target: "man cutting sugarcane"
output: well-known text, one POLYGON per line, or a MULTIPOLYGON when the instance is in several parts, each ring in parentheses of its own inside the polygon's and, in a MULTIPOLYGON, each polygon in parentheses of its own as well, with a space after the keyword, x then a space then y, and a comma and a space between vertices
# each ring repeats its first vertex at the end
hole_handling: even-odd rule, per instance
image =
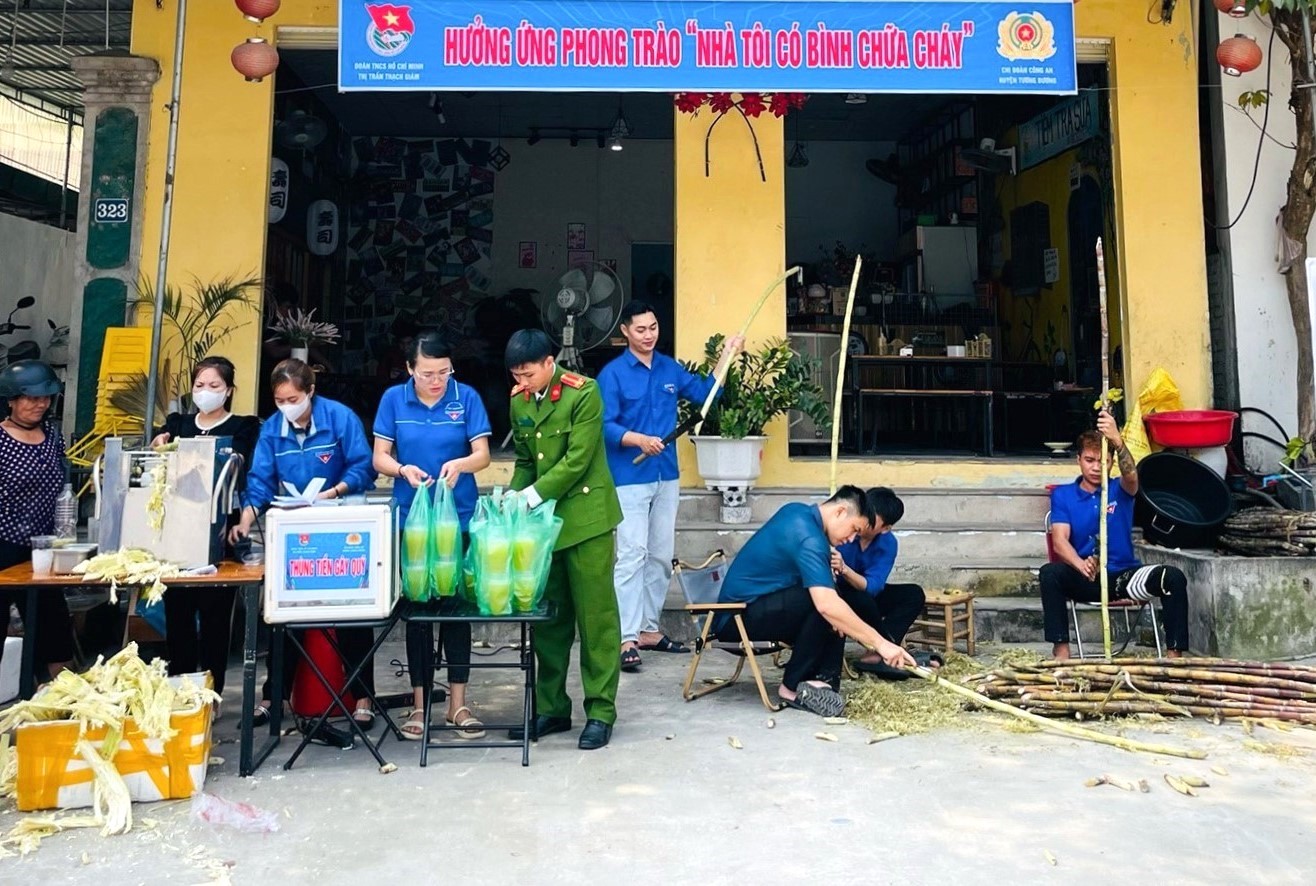
MULTIPOLYGON (((565 688, 570 655, 577 631, 580 636, 580 667, 587 721, 578 741, 581 750, 594 750, 608 745, 616 715, 615 702, 620 673, 617 652, 620 642, 618 607, 613 588, 614 530, 623 517, 603 446, 603 405, 595 381, 557 366, 549 337, 541 330, 522 329, 513 334, 506 347, 505 362, 517 384, 512 391, 509 410, 517 457, 511 485, 533 508, 552 498, 564 523, 554 551, 544 599, 554 608, 553 618, 536 630, 535 652, 538 665, 536 692, 537 715, 531 726, 533 739, 572 729, 572 703, 565 688)), ((521 739, 521 729, 513 729, 510 737, 521 739)))
POLYGON ((1040 568, 1040 580, 1046 640, 1053 643, 1053 657, 1063 661, 1070 657, 1067 601, 1096 602, 1101 601, 1099 545, 1103 435, 1115 456, 1121 477, 1111 489, 1107 513, 1107 569, 1111 600, 1129 599, 1143 603, 1160 596, 1168 656, 1179 657, 1189 648, 1186 576, 1174 566, 1141 565, 1134 555, 1132 540, 1133 511, 1139 485, 1135 461, 1126 448, 1112 415, 1102 409, 1097 420, 1097 430, 1081 433, 1076 443, 1081 474, 1073 483, 1055 488, 1051 495, 1050 537, 1054 560, 1040 568))
POLYGON ((728 339, 712 378, 693 373, 672 358, 657 351, 660 325, 653 305, 635 299, 622 308, 619 328, 628 345, 626 351, 603 367, 597 379, 604 404, 604 436, 608 461, 624 514, 618 530, 615 584, 621 620, 620 666, 623 671, 636 671, 641 663, 640 649, 669 653, 687 653, 689 648, 665 635, 658 625, 671 577, 679 491, 679 470, 673 440, 684 430, 677 425, 680 399, 702 404, 744 342, 742 335, 728 339))

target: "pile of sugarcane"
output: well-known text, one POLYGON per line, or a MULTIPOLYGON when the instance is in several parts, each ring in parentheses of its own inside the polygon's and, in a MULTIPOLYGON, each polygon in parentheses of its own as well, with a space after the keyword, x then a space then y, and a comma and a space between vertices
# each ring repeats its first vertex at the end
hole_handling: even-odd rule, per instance
POLYGON ((1033 664, 1019 663, 969 677, 964 681, 985 696, 1042 716, 1092 718, 1113 715, 1153 714, 1168 717, 1197 717, 1219 722, 1226 719, 1277 720, 1316 726, 1316 667, 1282 663, 1275 664, 1205 658, 1153 659, 1128 657, 1105 661, 1044 661, 1033 664))
POLYGON ((1226 551, 1251 556, 1316 556, 1316 513, 1268 508, 1251 508, 1235 514, 1226 521, 1218 541, 1220 547, 1226 551))

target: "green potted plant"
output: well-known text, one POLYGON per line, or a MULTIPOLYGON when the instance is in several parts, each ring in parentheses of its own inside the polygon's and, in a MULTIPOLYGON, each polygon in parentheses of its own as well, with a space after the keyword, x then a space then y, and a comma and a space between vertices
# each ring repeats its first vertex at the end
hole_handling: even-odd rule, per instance
MULTIPOLYGON (((764 431, 770 421, 793 410, 813 420, 820 430, 831 429, 831 412, 823 389, 814 379, 815 361, 793 351, 787 340, 774 337, 755 349, 746 349, 730 364, 720 398, 715 402, 698 434, 691 438, 696 448, 698 470, 709 488, 724 491, 724 503, 732 509, 743 503, 744 492, 760 474, 764 431)), ((707 341, 703 362, 697 365, 686 364, 692 371, 711 373, 723 349, 724 336, 716 334, 707 341)), ((699 407, 687 403, 683 405, 682 421, 692 418, 699 407)))
POLYGON ((339 338, 339 330, 335 324, 314 320, 315 309, 305 313, 299 308, 294 308, 285 313, 277 314, 267 329, 277 334, 266 341, 272 342, 282 340, 291 346, 291 356, 304 362, 308 362, 310 348, 317 344, 335 344, 339 338))

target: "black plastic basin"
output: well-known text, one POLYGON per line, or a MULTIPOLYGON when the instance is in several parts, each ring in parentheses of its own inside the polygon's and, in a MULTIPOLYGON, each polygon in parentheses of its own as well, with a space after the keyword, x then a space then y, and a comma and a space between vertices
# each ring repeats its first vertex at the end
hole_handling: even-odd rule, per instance
POLYGON ((1221 526, 1233 511, 1233 500, 1223 479, 1209 467, 1189 457, 1174 452, 1159 452, 1146 457, 1138 465, 1139 487, 1138 505, 1135 514, 1147 541, 1171 548, 1213 548, 1221 526))

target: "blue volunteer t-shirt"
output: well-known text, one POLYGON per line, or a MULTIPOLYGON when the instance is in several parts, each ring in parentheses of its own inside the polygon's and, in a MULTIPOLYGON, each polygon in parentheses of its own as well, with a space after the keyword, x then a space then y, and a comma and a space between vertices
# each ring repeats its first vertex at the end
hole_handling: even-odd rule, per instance
POLYGON ((637 466, 632 461, 642 451, 637 447, 622 447, 621 439, 627 431, 662 438, 676 429, 679 401, 683 399, 701 404, 715 383, 713 378, 692 373, 671 357, 654 352, 650 366, 646 366, 629 349, 603 367, 597 378, 604 405, 604 435, 606 455, 616 486, 645 484, 678 479, 677 448, 670 443, 659 455, 647 458, 637 466))
POLYGON ((751 602, 759 597, 792 587, 835 587, 835 579, 830 567, 830 544, 823 526, 821 511, 817 505, 790 503, 779 509, 748 541, 730 565, 719 595, 719 603, 751 602))
MULTIPOLYGON (((472 441, 492 434, 488 416, 478 392, 452 378, 439 401, 434 406, 427 406, 418 399, 412 379, 390 388, 382 396, 373 429, 376 438, 393 442, 399 463, 418 467, 436 479, 442 466, 450 460, 470 455, 472 441)), ((463 473, 454 488, 456 506, 462 529, 466 531, 476 505, 478 490, 473 474, 463 473)), ((416 491, 405 479, 395 478, 392 497, 398 506, 400 521, 404 523, 416 491)))
POLYGON ((851 542, 838 546, 837 550, 846 565, 866 578, 866 592, 872 596, 877 596, 885 587, 895 563, 898 551, 898 541, 893 532, 886 532, 875 537, 866 549, 862 548, 858 538, 851 542))
MULTIPOLYGON (((1070 542, 1079 556, 1086 559, 1097 552, 1099 541, 1100 487, 1090 492, 1084 489, 1080 477, 1074 483, 1058 487, 1051 492, 1051 523, 1070 525, 1070 542)), ((1107 567, 1109 572, 1120 572, 1140 565, 1133 552, 1132 537, 1135 497, 1128 494, 1116 479, 1109 484, 1108 515, 1107 567)))

